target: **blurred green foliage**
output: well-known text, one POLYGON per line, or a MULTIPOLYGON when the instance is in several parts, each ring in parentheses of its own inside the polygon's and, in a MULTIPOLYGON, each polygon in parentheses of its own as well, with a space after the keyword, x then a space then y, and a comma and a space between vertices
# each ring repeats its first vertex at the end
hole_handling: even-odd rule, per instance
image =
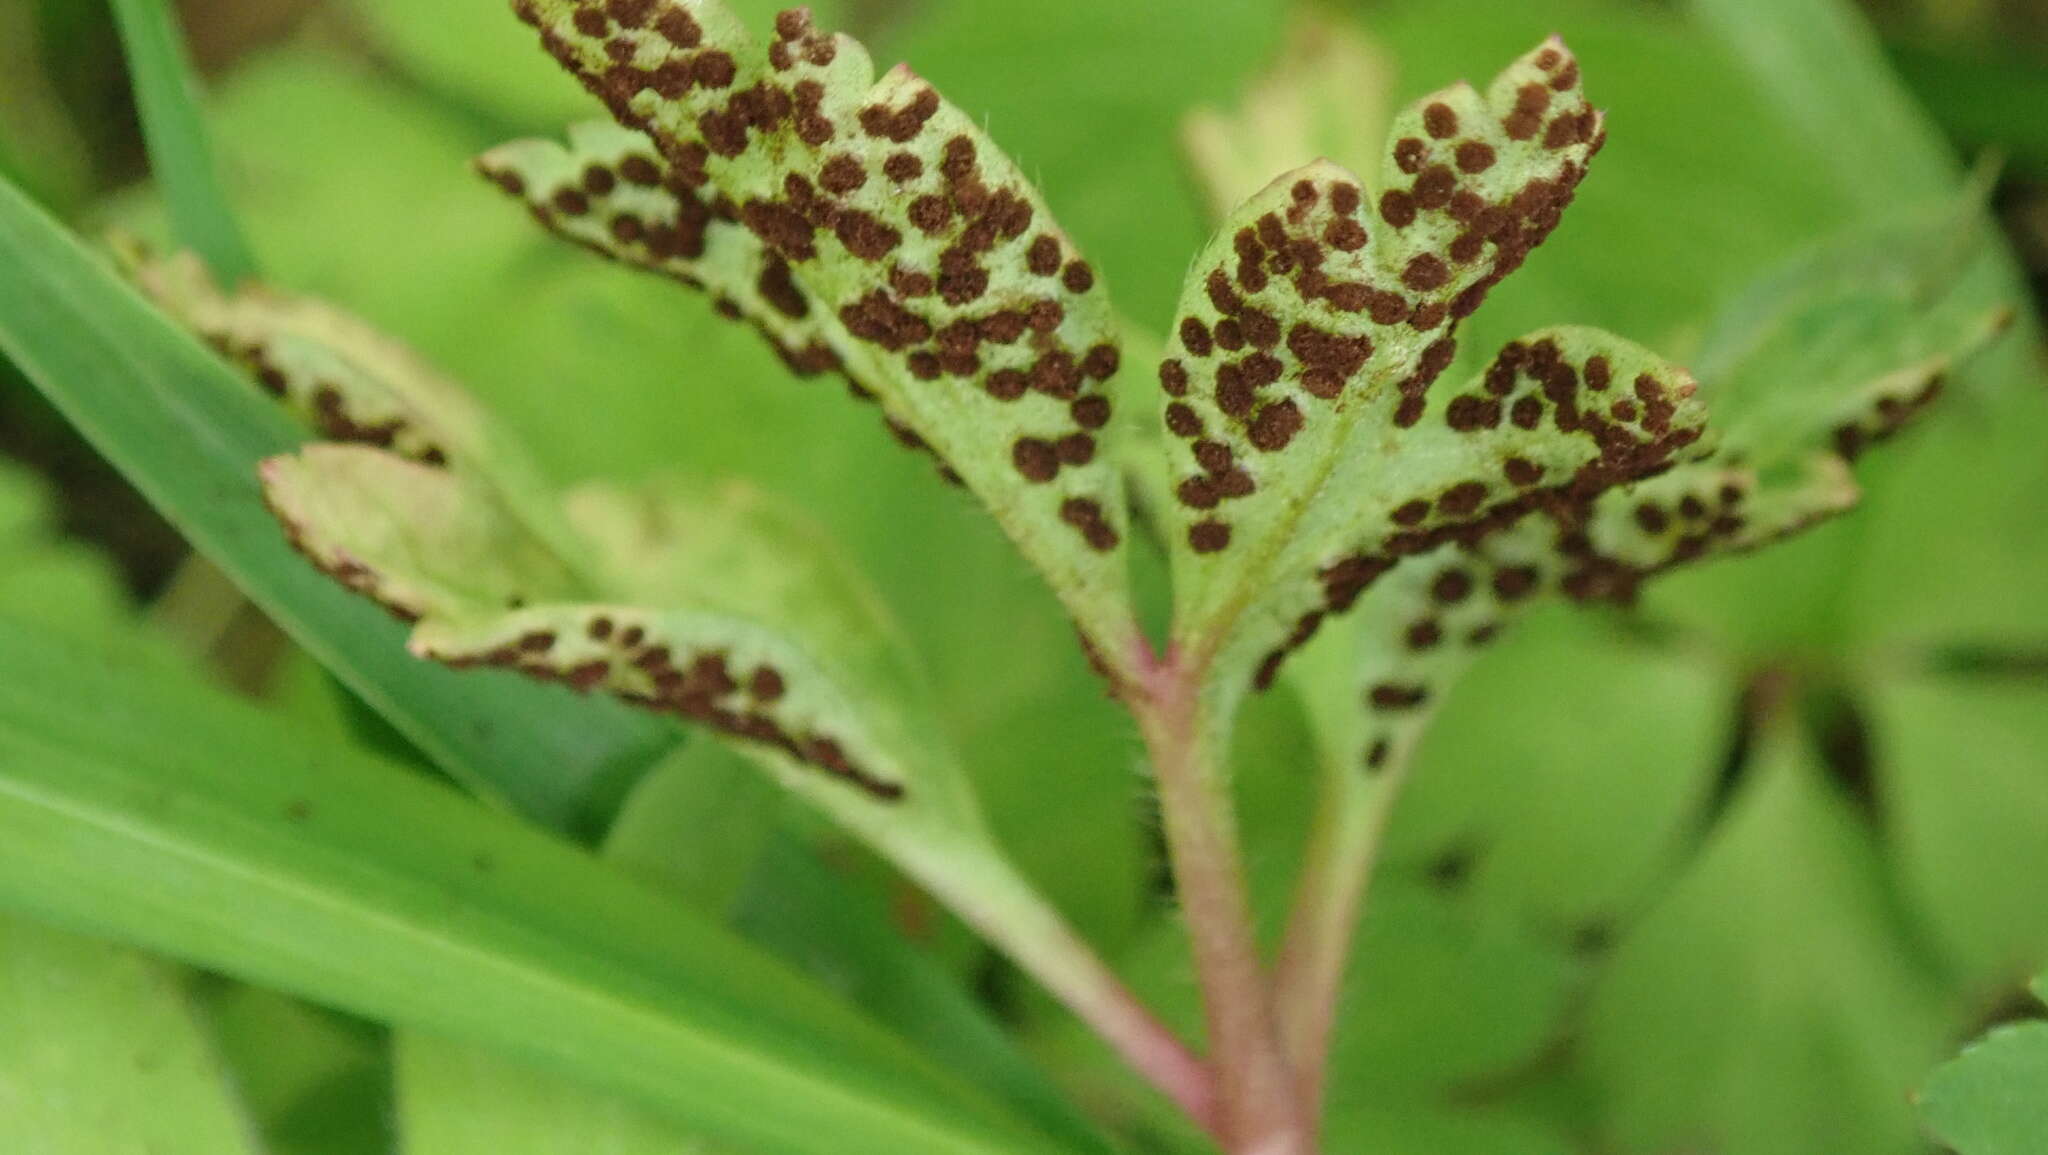
MULTIPOLYGON (((1661 583, 1630 616, 1546 612, 1521 625, 1460 686, 1426 743, 1361 940, 1333 1083, 1329 1149, 1421 1154, 1720 1151, 1732 1155, 1923 1151, 1907 1093, 2048 959, 2048 497, 2047 410, 2032 323, 2025 337, 1958 384, 1924 428, 1859 468, 1864 508, 1790 546, 1661 583)), ((1089 673, 1055 604, 987 520, 829 385, 794 383, 763 345, 700 299, 554 244, 468 172, 468 157, 513 135, 548 132, 593 110, 496 0, 329 0, 291 36, 247 53, 213 78, 210 113, 232 200, 270 277, 345 305, 418 346, 482 396, 560 479, 640 479, 667 469, 747 478, 808 508, 850 549, 910 630, 1001 839, 1062 908, 1147 993, 1193 1019, 1190 971, 1159 882, 1131 737, 1089 673)), ((1822 0, 1707 0, 1651 7, 1614 0, 1390 0, 1347 7, 1396 62, 1402 101, 1458 75, 1479 76, 1553 30, 1581 56, 1612 136, 1560 234, 1477 317, 1472 349, 1557 321, 1601 325, 1686 359, 1717 305, 1772 266, 1849 226, 1936 203, 1960 185, 1961 160, 1910 98, 1853 10, 1822 0)), ((1137 326, 1159 329, 1207 227, 1178 143, 1188 108, 1228 100, 1277 43, 1286 12, 1279 0, 1172 3, 895 4, 853 1, 816 7, 931 78, 1024 164, 1137 326)), ((1012 1024, 1082 1105, 1111 1111, 1127 1081, 1101 1048, 896 878, 736 784, 712 804, 665 765, 627 805, 610 852, 713 906, 890 1017, 874 973, 792 927, 788 906, 820 843, 930 961, 895 1016, 910 1023, 968 986, 1012 1024), (712 857, 681 856, 662 834, 693 821, 717 830, 712 857)), ((169 1065, 107 1092, 173 1098, 198 1119, 209 1093, 175 1090, 205 1029, 277 1155, 365 1149, 384 1142, 390 1063, 371 1030, 259 991, 211 986, 195 1004, 159 964, 7 924, 0 949, 22 975, 102 974, 109 991, 25 1013, 0 990, 17 1038, 61 1013, 115 1017, 169 1040, 169 1065)), ((145 192, 102 197, 124 134, 104 97, 108 42, 74 4, 0 3, 0 169, 79 222, 158 220, 145 192)), ((106 562, 57 537, 32 481, 0 475, 0 611, 102 633, 128 624, 106 562)), ((397 1049, 397 1115, 414 1155, 514 1149, 456 1116, 574 1098, 494 1059, 410 1038, 397 1049)), ((1284 895, 1314 777, 1298 708, 1281 692, 1257 705, 1240 743, 1239 787, 1258 888, 1284 895)), ((2038 156, 2038 63, 1943 110, 1968 141, 2038 156)), ((1962 1090, 1937 1100, 1935 1128, 1965 1155, 2031 1150, 1952 1114, 1972 1109, 1962 1090)), ((2039 1028, 2020 1028, 1971 1054, 2040 1081, 2039 1028)), ((1201 1150, 1161 1109, 1110 1120, 1158 1150, 1201 1150)), ((589 1114, 649 1152, 696 1148, 599 1101, 589 1114)), ((56 1079, 53 1057, 0 1050, 0 1079, 56 1079)), ((2015 293, 2018 272, 2001 256, 1972 272, 1984 302, 2015 293)), ((972 1045, 985 1027, 961 998, 943 1031, 972 1045)), ((113 1054, 59 1059, 128 1070, 113 1054)), ((280 689, 271 708, 307 718, 280 689)))

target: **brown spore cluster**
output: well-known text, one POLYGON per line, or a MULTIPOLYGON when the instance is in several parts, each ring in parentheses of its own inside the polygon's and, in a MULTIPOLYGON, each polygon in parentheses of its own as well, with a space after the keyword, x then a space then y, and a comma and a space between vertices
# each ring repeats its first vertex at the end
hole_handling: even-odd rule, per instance
MULTIPOLYGON (((1108 418, 1100 387, 1119 367, 1113 337, 1099 307, 1073 321, 1075 302, 1098 290, 1095 273, 1039 207, 1031 188, 930 86, 902 72, 867 90, 868 76, 848 65, 842 42, 815 29, 806 11, 779 14, 763 67, 716 44, 687 6, 670 0, 578 0, 565 21, 521 0, 520 15, 536 27, 546 48, 608 106, 619 122, 647 134, 669 169, 685 213, 744 228, 787 270, 789 287, 808 290, 809 301, 836 323, 843 340, 897 362, 904 378, 922 383, 952 379, 1004 403, 1036 395, 1061 403, 1029 410, 1035 422, 1042 411, 1056 419, 1011 446, 1015 473, 1029 486, 1094 460, 1094 433, 1108 418), (870 275, 849 279, 840 269, 869 266, 870 275), (692 194, 703 206, 689 209, 681 194, 692 194)), ((1119 541, 1107 511, 1098 520, 1070 514, 1063 495, 1048 495, 1052 508, 1092 550, 1113 550, 1119 541)), ((763 284, 760 297, 794 307, 806 295, 763 284)), ((824 358, 799 349, 796 364, 824 365, 824 358)), ((589 187, 574 189, 570 206, 589 205, 589 187)), ((628 237, 645 237, 646 222, 621 229, 628 237)))
POLYGON ((201 325, 197 333, 226 360, 242 368, 255 383, 267 393, 298 409, 313 425, 324 441, 371 445, 428 466, 446 466, 447 454, 432 435, 401 413, 372 417, 362 411, 358 397, 342 385, 296 372, 279 358, 274 339, 260 335, 238 334, 227 328, 201 325))
POLYGON ((760 333, 795 375, 807 377, 842 368, 838 356, 817 329, 813 302, 779 254, 760 248, 739 222, 737 207, 723 195, 702 196, 695 185, 679 177, 659 154, 629 151, 613 157, 584 157, 582 170, 553 187, 534 187, 528 177, 488 156, 478 162, 479 171, 507 192, 525 200, 534 218, 556 235, 602 257, 651 271, 710 294, 722 315, 745 321, 760 333), (744 278, 735 283, 713 282, 712 259, 717 252, 747 254, 744 278))
MULTIPOLYGON (((1201 554, 1227 550, 1232 539, 1224 503, 1258 491, 1258 455, 1284 453, 1303 430, 1349 403, 1346 390, 1364 375, 1394 376, 1392 424, 1407 429, 1424 419, 1427 390, 1455 358, 1454 328, 1553 231, 1603 140, 1599 116, 1579 93, 1577 65, 1561 50, 1548 46, 1530 60, 1544 78, 1523 83, 1502 102, 1460 110, 1443 98, 1422 106, 1416 132, 1397 136, 1390 145, 1394 180, 1370 205, 1364 189, 1345 179, 1305 177, 1262 195, 1270 208, 1235 229, 1224 259, 1197 273, 1160 372, 1168 433, 1189 444, 1199 469, 1182 477, 1174 491, 1184 508, 1188 546, 1201 554), (1502 149, 1525 148, 1560 154, 1547 175, 1507 184, 1498 175, 1502 149), (1230 481, 1201 460, 1202 447, 1219 443, 1246 464, 1230 481), (1396 346, 1412 361, 1391 369, 1380 361, 1396 346), (1419 346, 1390 339, 1402 331, 1433 336, 1419 346)), ((1449 412, 1454 427, 1475 429, 1541 417, 1534 401, 1513 414, 1499 398, 1458 399, 1449 412)), ((1454 514, 1465 504, 1477 508, 1492 478, 1443 497, 1454 514)))
MULTIPOLYGON (((1556 526, 1560 552, 1575 562, 1556 578, 1563 593, 1579 599, 1627 596, 1639 577, 1623 585, 1616 564, 1598 557, 1586 532, 1597 498, 1618 486, 1664 472, 1702 435, 1700 425, 1675 423, 1679 404, 1696 390, 1690 379, 1664 382, 1647 373, 1636 376, 1627 390, 1629 420, 1620 420, 1607 396, 1618 391, 1608 359, 1597 353, 1574 365, 1554 339, 1507 344, 1481 377, 1478 391, 1452 398, 1440 412, 1447 429, 1462 436, 1486 436, 1518 409, 1534 416, 1530 429, 1544 422, 1584 443, 1588 452, 1576 467, 1551 471, 1520 456, 1506 455, 1494 473, 1452 481, 1432 495, 1409 498, 1389 510, 1389 530, 1378 540, 1324 566, 1318 575, 1323 599, 1298 620, 1291 634, 1262 660, 1253 680, 1257 689, 1269 687, 1286 656, 1313 637, 1327 615, 1346 612, 1367 589, 1402 560, 1451 544, 1478 555, 1487 539, 1537 514, 1556 526)), ((1489 573, 1493 595, 1505 603, 1528 598, 1541 590, 1546 576, 1533 566, 1515 565, 1489 573)), ((1471 592, 1472 576, 1454 568, 1437 577, 1432 591, 1440 602, 1454 605, 1471 592)), ((1721 533, 1739 533, 1740 522, 1721 522, 1721 533)))
POLYGON ((685 648, 660 642, 648 628, 623 614, 599 612, 583 623, 584 636, 573 660, 556 655, 563 640, 553 630, 531 630, 478 655, 443 660, 457 668, 477 666, 509 669, 538 680, 565 684, 581 693, 603 688, 636 705, 710 727, 736 739, 768 746, 884 802, 898 801, 906 794, 902 784, 879 777, 859 764, 839 737, 786 716, 787 683, 784 672, 765 662, 738 668, 727 649, 711 646, 685 648))

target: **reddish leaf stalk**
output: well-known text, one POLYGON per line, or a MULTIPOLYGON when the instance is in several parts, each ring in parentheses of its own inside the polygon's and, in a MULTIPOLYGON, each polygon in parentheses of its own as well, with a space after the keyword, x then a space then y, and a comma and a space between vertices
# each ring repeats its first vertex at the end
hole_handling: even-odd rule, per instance
POLYGON ((1128 697, 1151 757, 1170 859, 1187 925, 1203 1002, 1217 1096, 1214 1134, 1232 1155, 1313 1155, 1312 1129, 1297 1080, 1286 1059, 1267 975, 1253 935, 1250 905, 1228 799, 1206 743, 1199 697, 1201 670, 1171 649, 1163 659, 1144 651, 1136 662, 1140 680, 1128 697))

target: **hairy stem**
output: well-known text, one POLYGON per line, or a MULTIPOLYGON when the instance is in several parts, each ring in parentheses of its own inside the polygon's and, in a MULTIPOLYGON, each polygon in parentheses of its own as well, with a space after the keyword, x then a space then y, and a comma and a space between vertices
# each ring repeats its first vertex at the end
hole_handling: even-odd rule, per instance
POLYGON ((1198 694, 1199 675, 1169 659, 1151 664, 1131 703, 1153 763, 1169 855, 1188 927, 1203 1002, 1216 1079, 1216 1135, 1233 1155, 1310 1155, 1313 1129, 1285 1055, 1265 971, 1258 952, 1230 806, 1205 739, 1198 694))
POLYGON ((1329 1050, 1351 949, 1373 876, 1388 818, 1405 780, 1413 743, 1405 743, 1395 751, 1382 773, 1364 784, 1339 782, 1324 793, 1290 915, 1275 982, 1280 1026, 1289 1060, 1299 1075, 1309 1110, 1319 1114, 1325 1089, 1329 1050))

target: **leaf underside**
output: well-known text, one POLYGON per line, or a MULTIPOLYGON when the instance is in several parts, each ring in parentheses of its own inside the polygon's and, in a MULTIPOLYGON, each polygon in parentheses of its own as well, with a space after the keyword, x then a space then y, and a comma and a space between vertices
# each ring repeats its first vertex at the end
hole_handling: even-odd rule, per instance
POLYGON ((328 440, 374 444, 411 459, 440 465, 461 449, 473 450, 483 419, 468 398, 401 347, 357 320, 316 301, 275 293, 255 285, 241 292, 223 293, 202 263, 189 252, 156 257, 123 238, 118 252, 132 281, 166 313, 246 373, 295 418, 328 440))
POLYGON ((682 485, 641 493, 591 488, 570 498, 584 546, 581 578, 519 524, 489 488, 457 472, 356 445, 321 445, 265 463, 265 493, 298 549, 324 571, 415 624, 413 652, 458 668, 487 665, 613 697, 713 729, 765 764, 786 784, 842 807, 854 801, 899 802, 911 777, 949 772, 943 756, 925 757, 903 712, 917 699, 916 676, 873 602, 849 591, 859 584, 821 550, 802 525, 744 486, 709 492, 682 485))
POLYGON ((1175 482, 1177 642, 1212 659, 1220 715, 1244 688, 1269 686, 1287 655, 1402 561, 1450 545, 1471 550, 1537 516, 1559 537, 1581 533, 1600 493, 1698 455, 1704 419, 1690 374, 1633 345, 1593 329, 1548 329, 1507 345, 1478 377, 1451 395, 1431 387, 1456 357, 1455 329, 1551 233, 1604 138, 1600 113, 1584 100, 1577 61, 1554 38, 1517 61, 1482 94, 1463 84, 1425 98, 1396 117, 1376 191, 1325 160, 1285 175, 1236 209, 1194 266, 1160 373, 1175 482))
MULTIPOLYGON (((1850 467, 1862 453, 1908 429, 1940 397, 1945 381, 2010 327, 2011 310, 1990 311, 1945 300, 1957 262, 1953 253, 1897 256, 1905 243, 1887 234, 1877 250, 1892 259, 1882 268, 1858 265, 1858 275, 1807 286, 1797 300, 1765 281, 1768 321, 1751 316, 1757 303, 1738 299, 1717 323, 1722 333, 1767 333, 1714 361, 1718 377, 1741 384, 1733 430, 1704 455, 1653 476, 1602 491, 1568 523, 1531 520, 1477 543, 1450 543, 1407 561, 1365 596, 1357 626, 1354 693, 1363 718, 1334 756, 1369 779, 1403 759, 1426 725, 1432 707, 1476 655, 1520 610, 1550 594, 1578 601, 1631 602, 1644 582, 1670 570, 1769 546, 1852 509, 1860 494, 1850 467), (1820 347, 1795 354, 1792 333, 1820 347)), ((1794 277, 1842 263, 1843 254, 1827 250, 1792 263, 1794 277)), ((1955 240, 1940 221, 1916 239, 1955 240)))
POLYGON ((983 501, 1092 637, 1119 649, 1132 634, 1121 545, 1127 531, 1120 477, 1096 442, 1112 411, 1104 387, 1120 361, 1108 297, 1031 185, 969 117, 905 67, 879 77, 857 41, 816 31, 803 11, 783 12, 765 52, 717 0, 520 0, 516 7, 549 52, 605 103, 623 130, 575 129, 566 147, 523 141, 486 154, 479 166, 562 237, 710 292, 724 310, 755 325, 799 372, 839 371, 856 395, 876 401, 901 441, 929 452, 983 501))
MULTIPOLYGON (((502 668, 709 727, 741 748, 786 785, 841 810, 904 800, 910 776, 950 777, 952 761, 911 721, 924 688, 880 602, 805 521, 741 485, 714 491, 672 480, 635 493, 592 485, 565 498, 545 486, 517 443, 497 432, 473 398, 395 341, 334 307, 253 285, 224 294, 189 255, 156 260, 133 250, 123 253, 131 277, 169 314, 215 346, 303 423, 336 441, 264 463, 264 496, 294 547, 327 575, 414 626, 413 652, 457 668, 502 668)), ((932 814, 971 823, 962 790, 949 785, 934 792, 932 814)))
MULTIPOLYGON (((1327 160, 1288 173, 1232 209, 1191 272, 1160 372, 1176 522, 1176 642, 1212 662, 1211 713, 1227 721, 1245 688, 1264 689, 1331 616, 1363 602, 1341 663, 1304 671, 1320 713, 1340 718, 1331 760, 1371 776, 1402 761, 1445 688, 1520 609, 1546 597, 1630 603, 1645 580, 1681 565, 1764 547, 1851 508, 1858 494, 1849 466, 1864 450, 1899 433, 1936 400, 1948 375, 2010 323, 1949 292, 1974 252, 1978 196, 1794 261, 1717 317, 1701 357, 1731 418, 1711 437, 1694 375, 1622 339, 1588 328, 1547 329, 1508 343, 1474 379, 1451 391, 1434 383, 1455 359, 1458 323, 1551 232, 1604 138, 1601 115, 1584 101, 1577 63, 1554 38, 1512 65, 1482 94, 1462 84, 1422 99, 1396 117, 1376 189, 1327 160)), ((1294 48, 1289 72, 1252 90, 1236 118, 1213 113, 1191 126, 1190 148, 1213 197, 1276 140, 1297 143, 1349 111, 1358 73, 1323 75, 1331 48, 1294 48)))

